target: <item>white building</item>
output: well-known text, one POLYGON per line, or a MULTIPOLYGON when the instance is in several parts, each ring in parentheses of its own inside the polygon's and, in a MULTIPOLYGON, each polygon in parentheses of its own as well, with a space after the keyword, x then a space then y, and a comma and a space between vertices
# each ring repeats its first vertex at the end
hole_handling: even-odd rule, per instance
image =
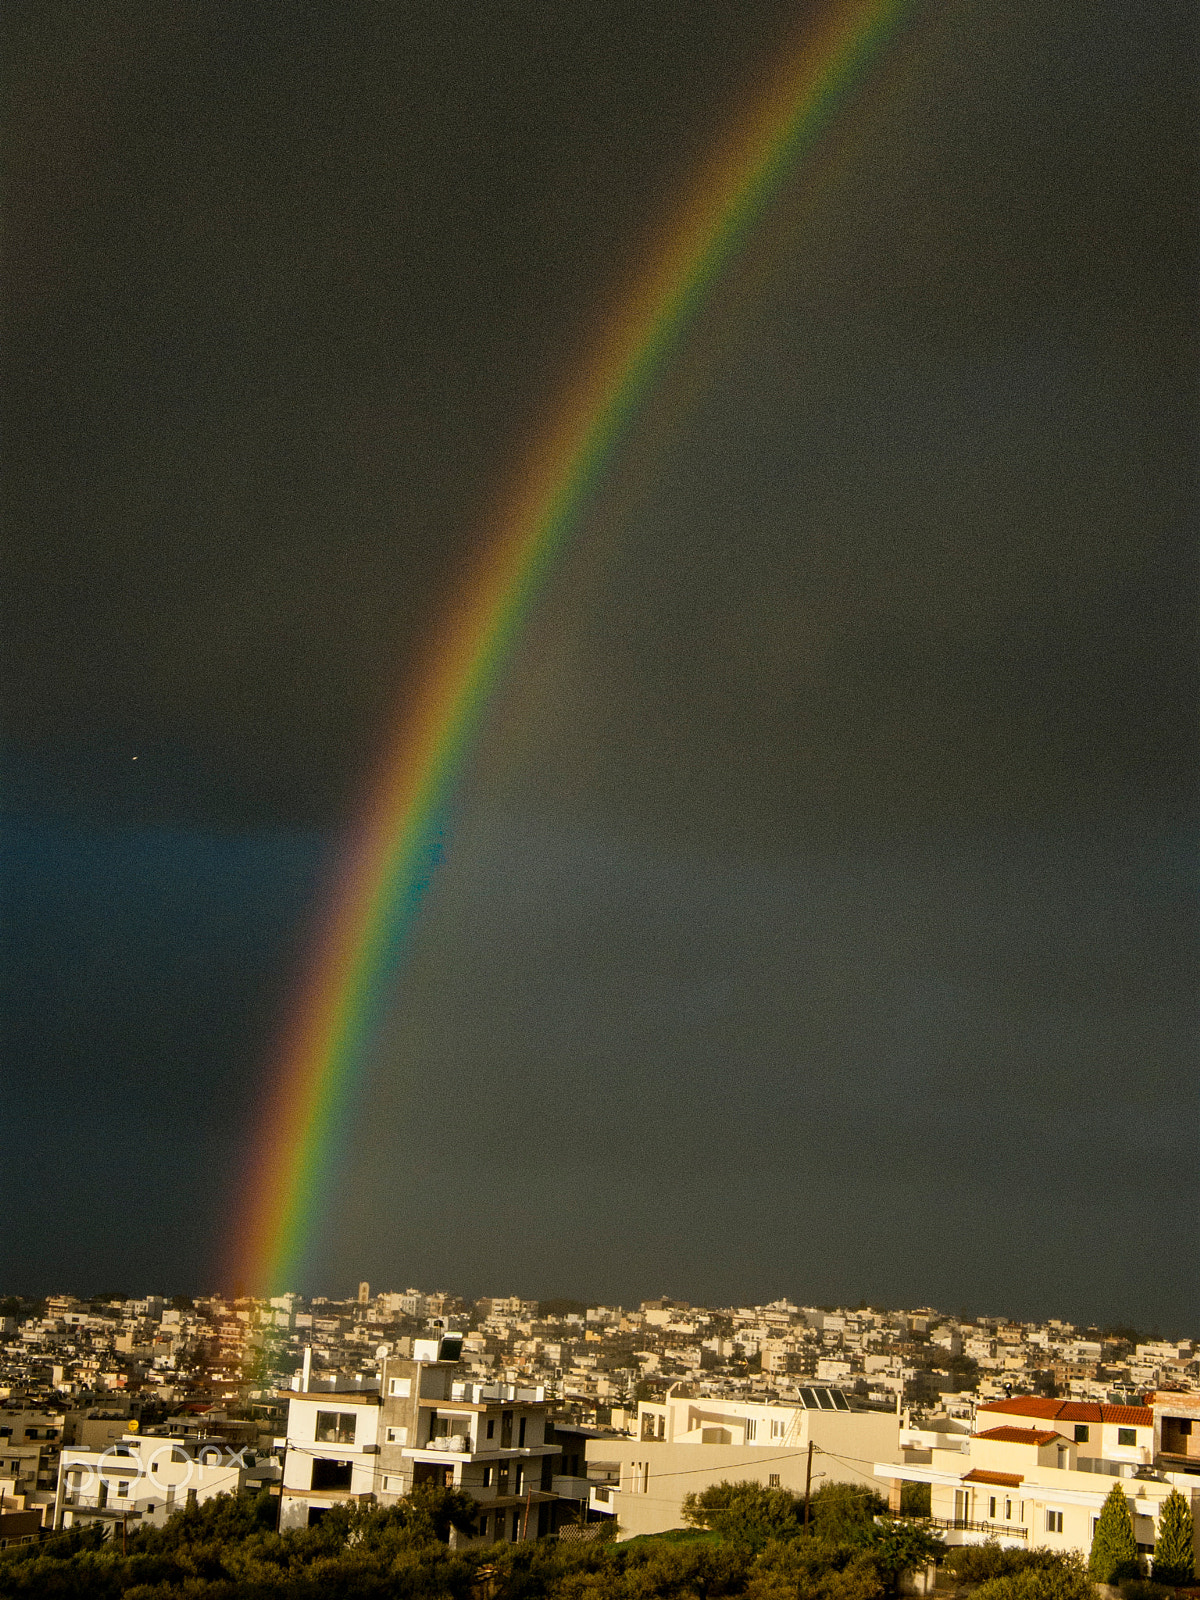
POLYGON ((587 1474, 602 1481, 591 1492, 592 1510, 616 1516, 623 1537, 662 1532, 682 1526, 682 1497, 722 1481, 749 1480, 803 1494, 811 1471, 811 1487, 830 1481, 858 1483, 877 1490, 873 1463, 885 1457, 900 1462, 899 1417, 892 1411, 854 1410, 841 1391, 805 1386, 796 1405, 673 1395, 663 1402, 639 1404, 635 1437, 613 1435, 587 1441, 587 1474))
POLYGON ((1024 1396, 979 1406, 971 1435, 905 1432, 903 1466, 878 1462, 875 1475, 891 1484, 892 1504, 897 1507, 903 1481, 930 1484, 932 1519, 952 1546, 994 1539, 1009 1547, 1075 1551, 1087 1558, 1102 1506, 1115 1481, 1124 1481, 1138 1546, 1145 1555, 1153 1550, 1162 1503, 1175 1486, 1191 1500, 1194 1516, 1200 1516, 1200 1456, 1189 1470, 1159 1448, 1160 1437, 1177 1438, 1168 1424, 1186 1409, 1186 1396, 1183 1407, 1116 1406, 1024 1396))
POLYGON ((317 1522, 330 1506, 357 1498, 391 1505, 417 1485, 431 1484, 462 1489, 479 1503, 479 1515, 472 1535, 453 1534, 453 1542, 536 1539, 554 1530, 553 1477, 561 1447, 547 1437, 550 1409, 543 1389, 467 1382, 461 1377, 458 1336, 414 1341, 412 1357, 385 1360, 379 1393, 310 1389, 290 1396, 281 1527, 305 1526, 317 1522))

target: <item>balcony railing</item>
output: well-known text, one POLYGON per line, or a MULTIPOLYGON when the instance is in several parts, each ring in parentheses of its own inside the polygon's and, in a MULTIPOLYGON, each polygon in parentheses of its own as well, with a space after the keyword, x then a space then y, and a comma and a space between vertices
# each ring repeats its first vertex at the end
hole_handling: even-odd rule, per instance
POLYGON ((926 1520, 931 1527, 946 1530, 979 1532, 992 1536, 1028 1539, 1028 1529, 1023 1526, 987 1521, 974 1521, 961 1518, 946 1518, 932 1517, 926 1520))
POLYGON ((453 1453, 465 1453, 470 1451, 470 1436, 465 1434, 456 1434, 435 1437, 429 1439, 425 1448, 432 1450, 453 1453))

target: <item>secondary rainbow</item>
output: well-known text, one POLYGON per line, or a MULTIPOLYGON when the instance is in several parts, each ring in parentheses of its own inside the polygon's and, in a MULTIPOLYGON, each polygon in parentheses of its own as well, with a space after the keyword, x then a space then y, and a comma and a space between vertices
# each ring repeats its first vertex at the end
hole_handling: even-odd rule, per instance
POLYGON ((753 226, 894 33, 906 8, 903 0, 842 0, 806 38, 708 169, 562 403, 494 523, 482 557, 445 616, 418 682, 399 714, 363 810, 278 1052, 251 1152, 251 1173, 235 1222, 231 1278, 258 1295, 297 1286, 334 1181, 345 1125, 419 905, 438 861, 444 818, 494 687, 526 618, 592 490, 686 326, 753 226))

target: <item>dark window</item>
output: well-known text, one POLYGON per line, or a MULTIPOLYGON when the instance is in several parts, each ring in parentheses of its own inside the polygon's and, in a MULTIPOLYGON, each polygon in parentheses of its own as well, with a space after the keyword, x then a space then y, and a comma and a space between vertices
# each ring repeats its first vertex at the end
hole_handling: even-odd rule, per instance
POLYGON ((526 1440, 526 1429, 527 1419, 524 1415, 519 1419, 518 1438, 518 1447, 524 1447, 526 1440))
POLYGON ((781 1479, 779 1474, 769 1474, 768 1487, 773 1488, 779 1488, 781 1484, 781 1479))
POLYGON ((540 1488, 544 1491, 552 1490, 553 1456, 543 1456, 541 1464, 540 1488))
POLYGON ((494 1536, 497 1541, 504 1539, 505 1531, 506 1513, 502 1511, 496 1513, 495 1520, 495 1531, 494 1536))
POLYGON ((1131 1447, 1136 1445, 1136 1428, 1118 1428, 1118 1438, 1117 1442, 1119 1447, 1131 1447))
POLYGON ((489 1466, 484 1466, 482 1473, 482 1483, 483 1487, 490 1487, 492 1479, 492 1468, 489 1466))
POLYGON ((313 1491, 350 1490, 352 1477, 352 1463, 348 1461, 338 1461, 322 1458, 315 1458, 313 1464, 311 1487, 313 1491))
POLYGON ((308 1514, 307 1524, 310 1528, 318 1525, 325 1516, 329 1508, 325 1507, 309 1507, 308 1514))
POLYGON ((1192 1419, 1180 1419, 1177 1425, 1180 1436, 1190 1436, 1192 1432, 1192 1419))
POLYGON ((354 1444, 356 1425, 356 1413, 346 1413, 317 1411, 315 1438, 318 1443, 354 1444))
POLYGON ((1074 1428, 1074 1439, 1076 1443, 1085 1443, 1089 1442, 1089 1429, 1088 1425, 1082 1424, 1076 1424, 1074 1428))
POLYGON ((508 1493, 509 1470, 508 1463, 506 1462, 500 1464, 497 1470, 497 1484, 498 1492, 503 1495, 508 1493))
POLYGON ((513 1415, 513 1411, 503 1411, 501 1418, 501 1448, 512 1448, 513 1415))
POLYGON ((516 1463, 513 1469, 513 1493, 518 1495, 522 1492, 523 1478, 523 1465, 520 1463, 516 1463))
POLYGON ((494 1418, 487 1421, 486 1432, 486 1437, 491 1440, 494 1436, 495 1426, 494 1418))

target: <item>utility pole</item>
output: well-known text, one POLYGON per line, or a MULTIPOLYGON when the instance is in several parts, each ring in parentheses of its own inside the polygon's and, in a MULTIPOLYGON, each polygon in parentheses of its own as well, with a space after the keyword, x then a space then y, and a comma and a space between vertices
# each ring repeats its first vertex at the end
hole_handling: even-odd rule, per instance
POLYGON ((807 1449, 806 1481, 805 1487, 803 1521, 804 1533, 808 1532, 810 1516, 810 1502, 812 1466, 814 1447, 814 1441, 810 1438, 807 1449))

